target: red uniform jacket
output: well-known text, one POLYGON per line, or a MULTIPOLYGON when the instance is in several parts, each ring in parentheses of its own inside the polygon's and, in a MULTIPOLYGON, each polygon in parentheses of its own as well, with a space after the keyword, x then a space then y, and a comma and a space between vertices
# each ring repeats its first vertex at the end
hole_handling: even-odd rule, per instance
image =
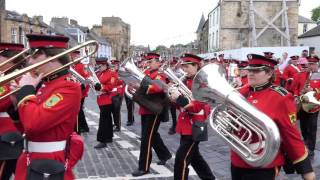
MULTIPOLYGON (((145 74, 151 78, 151 79, 156 80, 160 80, 164 82, 166 82, 166 78, 164 74, 158 72, 158 69, 154 70, 149 70, 144 71, 144 75, 145 74)), ((155 84, 151 84, 153 85, 150 85, 146 93, 146 94, 150 94, 161 93, 163 92, 163 90, 155 84)), ((140 106, 139 113, 141 115, 152 114, 146 107, 140 106)))
MULTIPOLYGON (((80 84, 71 79, 71 75, 64 73, 64 75, 43 83, 42 87, 35 93, 35 89, 31 86, 23 86, 17 95, 18 101, 18 108, 20 119, 24 127, 27 140, 35 142, 50 142, 67 140, 72 133, 76 122, 80 106, 81 94, 80 84)), ((52 159, 65 163, 65 151, 55 151, 57 152, 43 153, 29 152, 31 161, 34 159, 52 159)), ((26 164, 27 162, 26 153, 22 153, 18 160, 15 177, 16 180, 25 180, 27 168, 26 164)), ((72 168, 81 157, 76 157, 71 154, 69 161, 68 167, 65 175, 65 179, 68 180, 74 179, 72 172, 72 168)), ((79 149, 75 147, 71 147, 70 153, 76 152, 78 154, 79 149)))
MULTIPOLYGON (((10 132, 23 131, 22 128, 21 123, 16 122, 16 123, 10 118, 7 112, 8 109, 12 104, 10 97, 9 96, 1 100, 0 101, 0 135, 3 134, 10 132)), ((0 97, 1 97, 9 93, 10 91, 9 85, 5 85, 1 87, 0 88, 0 97)))
POLYGON ((301 67, 300 66, 296 66, 296 65, 291 64, 289 65, 285 68, 283 72, 282 77, 287 83, 286 84, 286 89, 292 92, 291 84, 288 83, 288 80, 293 80, 294 75, 299 72, 301 71, 301 67))
POLYGON ((125 88, 124 83, 124 81, 119 78, 119 75, 117 71, 113 71, 113 73, 115 73, 117 78, 116 82, 118 83, 115 84, 115 88, 113 88, 113 90, 111 92, 112 96, 118 95, 123 96, 125 91, 124 88, 125 88))
MULTIPOLYGON (((276 86, 271 86, 269 83, 254 90, 248 86, 243 87, 238 91, 246 97, 247 101, 259 110, 264 113, 268 116, 275 122, 279 129, 281 138, 281 144, 280 149, 276 157, 271 164, 270 164, 265 167, 269 168, 278 167, 284 164, 285 160, 284 157, 284 153, 286 153, 291 161, 295 164, 302 162, 306 159, 308 154, 306 148, 299 132, 296 125, 296 108, 293 96, 289 93, 283 88, 276 86)), ((232 166, 233 165, 237 167, 248 168, 252 168, 234 152, 232 150, 231 155, 232 166)), ((257 139, 255 135, 252 143, 256 143, 257 139)))
POLYGON ((99 106, 112 104, 112 99, 111 101, 112 96, 112 92, 115 88, 116 89, 118 82, 118 74, 113 71, 109 69, 102 71, 101 74, 98 75, 98 78, 102 86, 101 92, 103 93, 97 97, 97 103, 99 106))
MULTIPOLYGON (((303 95, 301 93, 304 88, 305 88, 306 80, 311 77, 309 77, 310 73, 308 72, 301 72, 299 73, 298 73, 294 76, 294 80, 292 85, 292 89, 295 96, 299 96, 303 95)), ((311 88, 316 92, 315 96, 319 101, 320 97, 320 81, 319 79, 317 80, 310 80, 309 83, 309 87, 311 88)), ((320 108, 318 105, 317 107, 316 107, 309 112, 313 113, 311 112, 317 112, 320 108)))
POLYGON ((283 79, 281 71, 280 72, 279 68, 276 68, 274 72, 275 75, 275 79, 273 84, 277 85, 275 86, 280 86, 281 82, 282 78, 283 79))
MULTIPOLYGON (((86 79, 89 77, 90 77, 90 73, 86 70, 85 65, 81 63, 77 63, 74 67, 75 71, 79 73, 80 75, 86 79)), ((88 84, 87 86, 86 84, 85 89, 82 90, 82 98, 84 98, 88 96, 89 88, 90 88, 88 84)))
MULTIPOLYGON (((199 102, 200 101, 193 101, 189 102, 189 104, 184 107, 185 108, 179 107, 179 108, 181 112, 180 113, 178 117, 176 128, 176 132, 182 135, 192 135, 192 126, 193 122, 198 121, 204 121, 207 119, 208 115, 210 112, 210 108, 207 104, 199 102)), ((189 89, 191 89, 193 80, 190 78, 188 78, 185 83, 189 89)))
POLYGON ((242 78, 241 76, 241 86, 243 86, 247 84, 248 84, 248 77, 247 76, 243 76, 242 78))

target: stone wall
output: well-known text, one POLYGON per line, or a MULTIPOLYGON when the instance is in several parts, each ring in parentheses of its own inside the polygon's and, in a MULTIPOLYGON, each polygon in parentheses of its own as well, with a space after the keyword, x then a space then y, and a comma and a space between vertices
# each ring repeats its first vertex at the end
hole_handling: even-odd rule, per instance
MULTIPOLYGON (((252 46, 252 42, 251 40, 252 36, 250 27, 249 10, 249 0, 222 0, 220 6, 221 4, 220 19, 221 24, 220 27, 220 34, 219 39, 220 45, 219 49, 232 49, 244 47, 252 46)), ((297 45, 298 21, 298 5, 297 1, 290 1, 292 2, 287 2, 290 40, 291 46, 297 45)), ((281 11, 282 7, 282 1, 269 1, 265 0, 267 1, 254 2, 254 6, 257 11, 264 17, 269 20, 273 19, 276 14, 281 11)), ((258 39, 258 46, 277 46, 286 45, 286 42, 277 31, 269 27, 258 39)), ((264 28, 267 23, 260 17, 255 14, 255 20, 256 30, 257 34, 264 28)), ((284 30, 282 27, 282 20, 281 15, 274 23, 279 29, 284 30)))
POLYGON ((93 26, 92 30, 99 35, 106 38, 111 43, 113 56, 118 59, 122 60, 123 59, 129 55, 130 37, 131 30, 129 24, 127 24, 120 19, 122 18, 116 17, 102 17, 102 24, 93 26))

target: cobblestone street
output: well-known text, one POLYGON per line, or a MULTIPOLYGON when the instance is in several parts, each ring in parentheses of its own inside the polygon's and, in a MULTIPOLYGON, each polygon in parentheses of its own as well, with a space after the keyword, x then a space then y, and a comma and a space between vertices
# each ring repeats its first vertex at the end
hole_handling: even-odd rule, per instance
MULTIPOLYGON (((94 149, 93 146, 97 143, 96 136, 98 125, 99 111, 95 101, 95 97, 91 95, 86 99, 85 106, 85 111, 87 120, 90 127, 90 132, 83 134, 85 142, 85 152, 83 157, 74 170, 74 171, 78 180, 91 179, 99 179, 103 180, 116 179, 173 179, 173 173, 174 157, 164 166, 160 166, 156 164, 158 160, 154 152, 151 167, 151 173, 140 177, 132 177, 130 173, 138 167, 138 161, 140 142, 140 118, 137 114, 138 106, 135 107, 135 122, 133 126, 126 126, 126 113, 125 102, 123 102, 122 111, 122 127, 120 132, 116 132, 114 136, 113 143, 109 143, 106 149, 98 150, 94 149)), ((230 180, 230 168, 229 148, 209 127, 209 141, 201 143, 200 148, 202 154, 207 161, 216 177, 219 179, 230 180)), ((173 155, 178 147, 179 143, 179 137, 177 134, 173 135, 168 135, 168 130, 171 125, 170 121, 160 125, 159 131, 165 143, 173 155)), ((313 163, 319 180, 320 175, 320 146, 317 142, 317 149, 314 162, 313 163)), ((281 180, 294 179, 301 179, 301 177, 297 175, 284 175, 282 171, 281 174, 277 179, 281 180)), ((191 167, 190 167, 189 179, 199 179, 198 177, 191 167)))

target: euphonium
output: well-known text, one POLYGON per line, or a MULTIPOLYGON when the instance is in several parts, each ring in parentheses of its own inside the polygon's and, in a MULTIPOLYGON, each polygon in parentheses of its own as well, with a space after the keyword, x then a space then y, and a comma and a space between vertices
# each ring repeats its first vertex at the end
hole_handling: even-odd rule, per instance
POLYGON ((239 92, 229 85, 224 76, 225 76, 223 68, 215 64, 210 64, 203 67, 196 75, 193 81, 192 90, 192 94, 195 99, 207 103, 213 107, 213 109, 209 118, 210 124, 213 129, 223 140, 227 142, 236 153, 247 163, 254 167, 264 167, 271 163, 278 153, 280 145, 280 135, 277 127, 273 120, 250 104, 246 100, 239 92), (253 137, 258 138, 258 142, 252 143, 253 137))
POLYGON ((146 75, 134 64, 133 59, 129 58, 127 58, 120 64, 119 69, 119 75, 120 79, 124 80, 125 84, 126 84, 125 88, 125 92, 127 96, 131 99, 132 99, 132 93, 130 93, 128 89, 128 85, 132 85, 132 84, 136 86, 140 86, 141 81, 143 80, 146 75))
POLYGON ((142 87, 140 86, 145 87, 156 82, 160 87, 164 84, 156 80, 153 80, 148 76, 142 73, 133 62, 132 59, 128 58, 123 62, 121 64, 118 71, 119 75, 119 78, 123 80, 126 84, 125 90, 127 95, 131 96, 133 101, 137 102, 138 104, 148 108, 149 110, 155 114, 160 114, 165 106, 166 106, 168 102, 167 97, 164 93, 146 94, 144 90, 144 88, 139 88, 142 87), (128 86, 132 85, 136 87, 138 87, 132 95, 128 91, 128 86))

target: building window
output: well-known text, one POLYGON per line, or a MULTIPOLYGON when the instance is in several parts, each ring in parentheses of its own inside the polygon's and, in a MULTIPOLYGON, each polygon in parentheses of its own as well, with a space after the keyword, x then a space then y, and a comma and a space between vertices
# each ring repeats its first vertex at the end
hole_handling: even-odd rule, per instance
POLYGON ((215 41, 215 33, 213 33, 212 36, 211 47, 214 48, 215 48, 215 43, 214 45, 215 41))
POLYGON ((218 33, 218 29, 216 32, 216 47, 217 49, 219 47, 219 43, 218 38, 219 40, 218 33))
POLYGON ((304 34, 307 30, 308 24, 303 24, 303 32, 304 34))
POLYGON ((17 29, 15 28, 11 28, 11 42, 13 43, 17 43, 17 29))
POLYGON ((212 23, 214 26, 215 22, 215 13, 214 11, 212 18, 212 23))
POLYGON ((219 12, 219 8, 217 8, 216 19, 216 24, 218 24, 219 12))

